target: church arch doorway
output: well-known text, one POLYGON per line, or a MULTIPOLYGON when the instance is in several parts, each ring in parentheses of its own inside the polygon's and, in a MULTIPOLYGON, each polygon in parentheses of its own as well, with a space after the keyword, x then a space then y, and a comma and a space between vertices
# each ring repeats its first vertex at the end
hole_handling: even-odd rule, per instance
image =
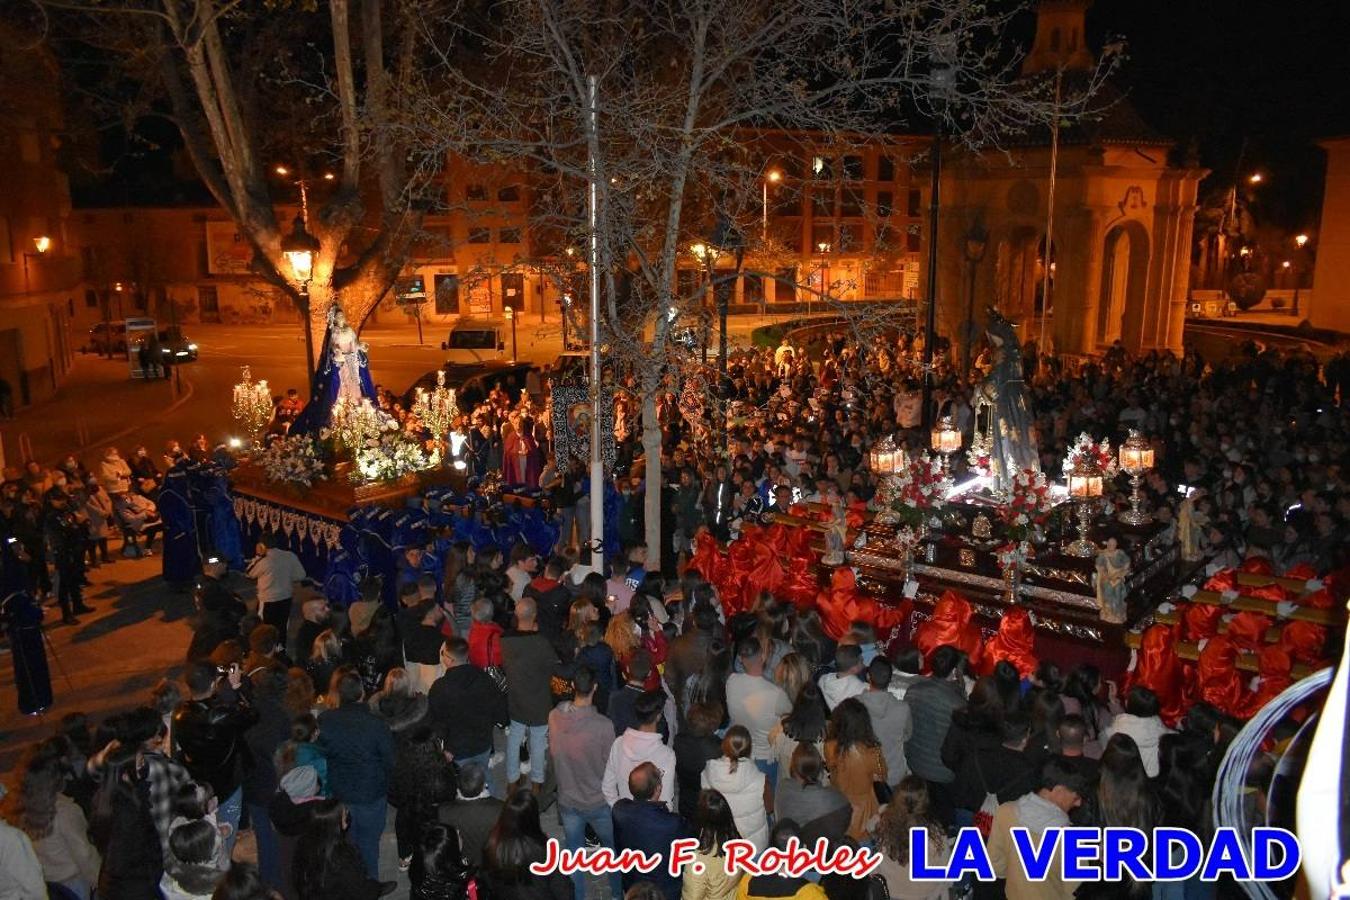
POLYGON ((1149 258, 1149 236, 1143 225, 1132 220, 1110 228, 1104 239, 1102 278, 1095 337, 1099 346, 1108 346, 1121 339, 1128 348, 1138 348, 1141 339, 1149 258))

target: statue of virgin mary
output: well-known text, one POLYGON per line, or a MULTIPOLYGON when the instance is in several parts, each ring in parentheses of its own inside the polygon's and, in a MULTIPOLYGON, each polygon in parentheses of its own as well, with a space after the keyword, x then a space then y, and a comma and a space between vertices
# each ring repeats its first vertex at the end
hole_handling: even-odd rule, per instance
POLYGON ((991 438, 991 466, 1001 492, 1009 490, 1014 476, 1024 469, 1040 470, 1035 426, 1023 378, 1023 360, 1013 325, 997 311, 991 308, 986 332, 993 352, 993 366, 979 389, 985 402, 992 406, 991 438))
POLYGON ((329 308, 322 350, 316 368, 313 393, 309 402, 290 428, 291 433, 317 434, 319 430, 329 425, 334 404, 340 399, 354 403, 366 398, 375 403, 377 398, 368 365, 368 345, 360 341, 356 332, 348 323, 340 306, 335 302, 329 308))

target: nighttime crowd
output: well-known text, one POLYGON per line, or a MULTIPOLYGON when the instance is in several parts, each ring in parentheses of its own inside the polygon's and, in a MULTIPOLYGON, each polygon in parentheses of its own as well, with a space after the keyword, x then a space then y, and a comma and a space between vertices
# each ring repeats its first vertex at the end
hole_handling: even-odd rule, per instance
MULTIPOLYGON (((663 429, 662 566, 648 570, 637 406, 620 398, 613 525, 603 572, 583 564, 591 537, 586 472, 551 457, 548 406, 496 392, 462 421, 468 471, 545 497, 561 532, 556 548, 475 547, 438 535, 399 561, 394 606, 381 601, 385 586, 371 579, 345 610, 300 586, 310 577, 294 552, 265 540, 245 573, 257 586, 246 599, 223 563, 208 561, 194 591, 193 632, 184 662, 134 708, 97 722, 70 712, 48 738, 26 749, 0 806, 0 897, 121 898, 372 898, 393 892, 405 877, 418 900, 581 900, 606 878, 529 874, 546 852, 545 822, 567 848, 606 847, 663 854, 675 837, 697 837, 703 873, 611 876, 608 892, 641 900, 917 900, 921 898, 1218 897, 1228 886, 1194 882, 1075 885, 1055 877, 1032 883, 1008 860, 1011 829, 1079 825, 1213 829, 1209 801, 1221 756, 1241 721, 1202 701, 1168 724, 1151 689, 1107 678, 1093 666, 978 664, 956 646, 885 645, 867 621, 830 636, 817 612, 766 593, 747 611, 726 610, 715 587, 685 564, 704 529, 720 540, 797 503, 868 502, 875 490, 866 451, 887 434, 916 450, 926 447, 918 342, 901 335, 861 354, 844 333, 735 354, 728 369, 726 455, 714 403, 672 387, 657 403, 663 429), (732 838, 783 848, 792 839, 879 850, 884 859, 877 878, 724 875, 720 860, 732 838), (909 830, 925 829, 932 859, 942 859, 963 825, 986 834, 1000 880, 951 885, 911 880, 909 830), (241 830, 254 835, 257 864, 231 860, 241 830), (400 873, 380 869, 380 843, 392 830, 400 873)), ((1068 441, 1083 431, 1118 444, 1133 427, 1151 439, 1158 463, 1144 481, 1145 505, 1165 524, 1192 522, 1202 554, 1228 566, 1261 557, 1281 572, 1301 563, 1324 575, 1346 568, 1349 360, 1250 348, 1227 361, 1113 350, 1093 363, 1038 357, 1030 345, 1024 357, 1046 472, 1058 474, 1068 441)), ((175 446, 158 462, 138 447, 124 459, 111 447, 87 470, 73 456, 51 471, 32 463, 0 489, 3 563, 39 601, 54 598, 67 621, 88 610, 80 590, 91 567, 109 563, 109 543, 148 553, 155 543, 158 476, 183 451, 175 446)), ((941 351, 933 404, 970 438, 977 373, 962 378, 941 351)), ((1263 810, 1273 754, 1251 771, 1248 804, 1263 810)), ((209 456, 204 438, 185 452, 209 456)), ((1123 478, 1111 503, 1127 503, 1123 478)))

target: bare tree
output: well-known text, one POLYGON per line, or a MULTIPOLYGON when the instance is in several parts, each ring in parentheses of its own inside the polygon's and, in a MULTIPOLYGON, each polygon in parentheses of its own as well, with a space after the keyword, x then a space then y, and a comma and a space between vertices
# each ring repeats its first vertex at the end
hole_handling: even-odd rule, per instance
POLYGON ((401 115, 418 60, 419 46, 413 0, 329 0, 316 10, 311 4, 243 4, 233 0, 37 0, 50 15, 54 39, 80 42, 82 56, 110 66, 112 73, 99 98, 114 96, 131 130, 141 116, 162 116, 173 121, 205 186, 233 219, 253 251, 253 269, 292 299, 310 324, 321 326, 330 305, 340 303, 353 321, 362 323, 392 285, 407 258, 425 209, 425 185, 440 174, 439 161, 429 165, 400 140, 400 130, 381 127, 401 115), (306 230, 318 241, 310 281, 302 282, 282 252, 293 223, 278 221, 277 206, 303 201, 306 230))
MULTIPOLYGON (((471 15, 423 17, 424 33, 441 52, 440 65, 423 73, 424 89, 404 126, 420 145, 478 161, 492 160, 518 166, 534 175, 533 211, 536 254, 555 256, 560 242, 586 246, 585 199, 593 159, 600 202, 596 235, 604 284, 603 336, 611 364, 636 370, 641 394, 645 459, 647 544, 659 562, 662 470, 657 400, 675 363, 686 361, 689 352, 672 341, 702 302, 702 288, 679 291, 677 274, 691 244, 718 240, 739 266, 767 249, 756 242, 765 154, 809 154, 808 147, 861 145, 939 120, 947 134, 985 145, 1048 119, 1052 102, 1047 85, 1020 80, 1005 35, 1011 16, 977 0, 775 0, 502 0, 471 15), (589 128, 587 78, 599 77, 598 129, 589 128)), ((830 294, 822 280, 813 290, 830 294)))

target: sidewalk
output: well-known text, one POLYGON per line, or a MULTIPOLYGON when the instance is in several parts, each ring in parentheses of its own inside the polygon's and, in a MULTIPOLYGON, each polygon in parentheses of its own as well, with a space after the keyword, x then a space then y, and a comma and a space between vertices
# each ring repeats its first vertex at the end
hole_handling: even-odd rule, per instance
POLYGON ((55 462, 65 454, 108 443, 115 435, 164 415, 192 394, 192 386, 185 372, 177 381, 182 387, 179 392, 169 380, 132 380, 126 359, 79 354, 76 358, 69 375, 52 397, 16 411, 15 419, 0 422, 0 465, 19 466, 25 458, 33 458, 48 464, 55 462))

